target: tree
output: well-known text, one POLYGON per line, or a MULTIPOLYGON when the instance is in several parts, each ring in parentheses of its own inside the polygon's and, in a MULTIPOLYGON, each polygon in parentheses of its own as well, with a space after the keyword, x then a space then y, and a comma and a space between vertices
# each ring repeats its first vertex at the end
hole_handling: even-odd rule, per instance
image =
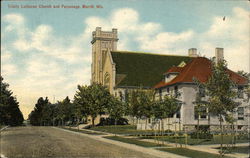
POLYGON ((240 70, 242 71, 237 71, 238 74, 248 79, 248 81, 250 77, 250 73, 244 72, 246 71, 240 70))
POLYGON ((232 89, 236 86, 235 85, 231 79, 227 72, 227 65, 225 60, 218 62, 217 66, 213 60, 212 63, 212 73, 210 77, 206 83, 204 83, 204 85, 206 89, 207 94, 209 97, 208 101, 208 105, 210 113, 216 116, 218 116, 220 124, 221 146, 220 144, 221 150, 220 154, 222 155, 222 150, 223 144, 222 146, 223 138, 223 129, 222 124, 223 118, 225 118, 231 111, 231 114, 238 105, 238 103, 233 100, 235 98, 236 94, 232 89))
POLYGON ((231 132, 232 138, 232 146, 234 146, 236 142, 235 136, 234 123, 236 122, 236 118, 234 117, 234 113, 229 113, 231 114, 226 115, 225 120, 229 123, 231 124, 231 128, 233 132, 232 134, 231 132))
POLYGON ((156 101, 153 107, 153 111, 154 117, 161 120, 162 121, 160 121, 162 125, 161 126, 162 128, 160 129, 163 136, 163 129, 164 131, 163 124, 163 119, 167 118, 168 120, 168 127, 170 131, 169 118, 175 114, 179 111, 181 107, 181 103, 176 97, 172 96, 166 96, 161 100, 156 101))
POLYGON ((195 98, 194 104, 196 105, 195 108, 195 117, 197 120, 197 128, 196 130, 197 138, 199 138, 200 128, 199 129, 200 123, 199 125, 200 117, 203 115, 207 116, 206 115, 208 114, 209 115, 208 122, 209 120, 208 124, 210 125, 210 116, 208 111, 207 113, 207 109, 208 105, 207 107, 208 102, 204 99, 202 98, 205 97, 205 91, 204 84, 199 81, 199 80, 195 78, 194 81, 196 83, 198 92, 196 95, 196 100, 195 98))
POLYGON ((72 117, 73 107, 71 102, 70 101, 69 97, 67 96, 64 100, 60 101, 58 101, 57 106, 58 106, 58 110, 57 117, 60 121, 61 123, 61 125, 65 125, 65 121, 70 121, 72 117))
POLYGON ((141 111, 139 105, 138 98, 137 100, 138 96, 138 90, 135 90, 131 91, 131 92, 128 97, 128 114, 132 116, 133 118, 136 117, 137 119, 138 122, 138 119, 142 117, 142 115, 140 111, 141 111))
POLYGON ((92 126, 95 126, 94 121, 98 115, 102 115, 105 111, 106 105, 107 105, 109 101, 111 96, 109 92, 106 87, 102 86, 101 84, 93 83, 92 85, 88 86, 78 86, 78 90, 75 95, 74 98, 74 103, 81 107, 83 111, 85 111, 87 115, 91 116, 92 120, 92 126))
POLYGON ((140 89, 132 91, 128 97, 128 106, 130 113, 128 113, 132 116, 137 118, 137 120, 142 118, 142 117, 146 118, 146 128, 147 126, 148 118, 151 118, 152 114, 153 115, 152 111, 154 98, 153 91, 147 91, 140 89))
MULTIPOLYGON (((153 114, 154 118, 159 119, 160 121, 158 125, 159 129, 158 127, 159 132, 158 133, 163 130, 163 125, 162 128, 160 128, 160 124, 164 125, 163 124, 162 121, 163 119, 168 117, 168 111, 167 113, 168 104, 169 102, 165 99, 161 99, 163 100, 156 101, 153 106, 153 114)), ((155 132, 155 136, 156 138, 156 134, 155 132)), ((162 132, 161 132, 162 134, 164 133, 162 132)))
POLYGON ((141 91, 141 93, 139 95, 139 99, 140 107, 141 105, 143 110, 142 111, 143 118, 144 116, 146 119, 146 123, 145 125, 147 129, 148 119, 151 118, 153 116, 153 112, 154 96, 153 91, 141 91))
POLYGON ((250 73, 248 73, 242 70, 243 71, 238 71, 237 73, 242 76, 246 78, 247 78, 248 82, 248 86, 244 91, 247 95, 247 102, 249 102, 250 96, 250 85, 249 87, 250 79, 250 73))
POLYGON ((1 87, 0 104, 0 124, 15 126, 20 125, 22 124, 24 119, 22 113, 19 108, 19 104, 16 99, 17 98, 13 96, 13 92, 11 92, 8 88, 9 86, 10 85, 4 82, 2 77, 0 77, 1 81, 1 87))
POLYGON ((207 107, 206 106, 206 102, 202 100, 202 99, 199 95, 199 93, 196 97, 195 105, 196 103, 195 110, 195 116, 197 119, 197 130, 196 128, 197 139, 199 138, 200 128, 199 129, 200 123, 199 125, 200 117, 203 115, 207 115, 207 110, 206 112, 207 107))
POLYGON ((47 125, 51 125, 53 121, 53 105, 49 103, 47 105, 46 103, 42 109, 41 119, 42 123, 41 124, 45 126, 47 125))
POLYGON ((109 115, 109 117, 114 119, 115 121, 115 126, 117 125, 117 121, 118 119, 122 118, 122 117, 125 113, 126 107, 126 103, 123 102, 113 96, 111 96, 111 97, 108 104, 107 105, 106 110, 109 115))
POLYGON ((43 97, 40 97, 35 105, 34 109, 29 115, 29 119, 31 124, 36 126, 43 125, 44 121, 43 123, 45 117, 47 118, 45 114, 42 114, 46 112, 47 111, 43 110, 47 105, 48 107, 48 103, 49 105, 50 103, 47 97, 44 100, 43 97))

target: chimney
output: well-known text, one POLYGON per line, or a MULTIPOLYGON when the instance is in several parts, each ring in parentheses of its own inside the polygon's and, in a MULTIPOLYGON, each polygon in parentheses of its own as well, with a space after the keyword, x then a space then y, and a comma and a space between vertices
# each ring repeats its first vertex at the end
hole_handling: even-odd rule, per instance
POLYGON ((101 27, 96 27, 96 31, 101 31, 101 27))
POLYGON ((224 52, 223 48, 215 48, 215 61, 217 65, 218 63, 218 62, 224 59, 224 52))
POLYGON ((198 57, 197 53, 197 49, 195 48, 190 48, 188 51, 188 56, 191 57, 198 57))
POLYGON ((101 36, 101 27, 96 27, 96 31, 94 32, 96 32, 96 36, 101 36))
POLYGON ((117 33, 117 29, 116 28, 112 28, 112 32, 115 33, 117 33))

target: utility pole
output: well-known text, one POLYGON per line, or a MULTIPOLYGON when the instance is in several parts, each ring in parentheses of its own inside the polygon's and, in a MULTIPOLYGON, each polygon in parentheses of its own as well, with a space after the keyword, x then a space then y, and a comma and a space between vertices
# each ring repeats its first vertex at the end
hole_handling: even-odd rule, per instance
MULTIPOLYGON (((55 95, 53 95, 53 106, 56 106, 55 105, 55 95)), ((53 121, 53 126, 55 126, 54 123, 55 119, 54 118, 54 112, 56 111, 53 111, 53 116, 52 114, 53 119, 52 117, 53 121)), ((56 107, 54 107, 54 108, 55 108, 56 107)))

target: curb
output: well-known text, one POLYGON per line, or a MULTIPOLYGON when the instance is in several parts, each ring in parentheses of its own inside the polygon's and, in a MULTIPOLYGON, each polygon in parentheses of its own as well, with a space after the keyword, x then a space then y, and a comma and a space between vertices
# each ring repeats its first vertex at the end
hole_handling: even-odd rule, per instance
POLYGON ((6 126, 2 128, 1 127, 0 131, 2 131, 9 127, 10 126, 6 126))

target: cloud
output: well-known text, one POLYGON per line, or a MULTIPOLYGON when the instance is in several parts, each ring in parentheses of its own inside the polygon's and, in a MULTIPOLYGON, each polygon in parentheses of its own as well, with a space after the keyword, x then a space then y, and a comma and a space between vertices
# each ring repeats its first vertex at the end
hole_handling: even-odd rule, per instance
POLYGON ((133 50, 150 52, 155 53, 170 54, 187 55, 188 48, 197 47, 200 54, 209 57, 214 56, 214 51, 215 47, 225 47, 225 58, 228 62, 230 68, 236 71, 241 70, 249 71, 249 12, 236 6, 232 11, 231 15, 226 16, 226 20, 222 21, 222 16, 218 16, 212 17, 210 27, 202 32, 196 32, 196 30, 189 28, 180 32, 171 32, 164 30, 164 26, 160 23, 151 21, 145 21, 141 20, 140 15, 135 9, 129 8, 122 8, 114 10, 107 17, 95 16, 87 17, 83 22, 85 27, 79 35, 63 36, 55 34, 56 30, 50 25, 41 24, 32 29, 27 26, 28 21, 22 14, 8 14, 3 17, 3 22, 7 25, 4 29, 4 35, 1 35, 2 40, 8 39, 9 41, 4 43, 2 49, 3 54, 1 57, 4 62, 2 65, 2 71, 13 84, 13 90, 20 100, 20 104, 25 106, 32 107, 38 97, 47 96, 52 100, 54 95, 57 100, 65 98, 67 95, 73 97, 78 84, 89 84, 91 75, 91 47, 90 43, 92 34, 96 27, 100 26, 103 30, 108 31, 113 28, 117 28, 119 37, 118 50, 133 50), (10 34, 15 34, 17 38, 9 39, 10 34), (14 78, 11 78, 12 75, 19 75, 14 78), (23 58, 20 61, 14 60, 19 58, 23 58))
POLYGON ((8 23, 8 24, 5 28, 3 32, 4 34, 8 33, 8 34, 12 32, 16 32, 19 37, 23 39, 24 39, 27 34, 27 30, 25 26, 26 19, 21 15, 16 13, 12 13, 5 15, 2 20, 4 20, 2 21, 8 23))
POLYGON ((26 25, 26 19, 20 14, 8 14, 3 17, 5 23, 9 24, 4 28, 5 32, 11 31, 16 32, 17 38, 12 43, 12 47, 22 53, 27 53, 32 51, 38 53, 47 55, 64 61, 70 63, 80 62, 82 58, 86 61, 90 61, 85 59, 88 57, 89 59, 90 55, 82 52, 84 46, 83 45, 84 41, 87 45, 86 39, 90 39, 83 35, 73 36, 68 38, 55 36, 53 28, 51 26, 42 24, 37 26, 34 30, 29 29, 26 25), (15 21, 16 18, 17 23, 13 23, 13 19, 15 21))
POLYGON ((14 13, 10 13, 12 14, 8 14, 3 17, 3 19, 4 21, 9 23, 13 25, 20 25, 24 24, 25 20, 25 19, 22 15, 14 13))
POLYGON ((199 41, 199 46, 205 55, 210 57, 214 56, 214 51, 215 47, 224 47, 224 56, 228 63, 229 68, 235 71, 242 70, 249 72, 249 33, 250 35, 249 28, 249 12, 239 7, 234 7, 231 15, 226 16, 225 21, 223 20, 221 16, 217 16, 213 18, 213 22, 208 30, 198 35, 199 41))
POLYGON ((35 103, 38 98, 48 96, 50 100, 53 100, 53 95, 59 100, 69 96, 72 98, 76 90, 78 84, 89 84, 90 79, 91 51, 90 52, 91 45, 88 49, 84 49, 89 42, 91 34, 82 33, 82 34, 75 36, 74 35, 65 37, 61 36, 56 36, 54 33, 54 29, 52 26, 43 24, 39 25, 33 29, 27 28, 27 21, 23 15, 19 14, 8 14, 3 16, 5 27, 3 28, 5 36, 1 35, 2 40, 5 40, 1 48, 2 54, 1 58, 3 62, 1 64, 2 74, 7 82, 11 84, 11 88, 16 95, 20 104, 20 108, 24 110, 26 118, 28 113, 26 109, 32 110, 35 103), (12 36, 16 38, 8 38, 12 36), (12 22, 17 20, 17 23, 12 22))
POLYGON ((202 32, 197 32, 188 27, 187 30, 178 33, 165 31, 160 23, 150 22, 144 22, 140 19, 140 15, 136 10, 129 8, 123 8, 114 10, 109 17, 102 18, 100 17, 88 17, 85 22, 87 26, 85 31, 90 34, 97 26, 101 26, 103 30, 111 30, 111 28, 118 28, 118 33, 119 37, 118 48, 120 50, 129 50, 133 49, 141 51, 165 54, 171 54, 186 55, 189 48, 197 47, 202 56, 211 57, 215 56, 215 47, 224 47, 224 55, 229 64, 228 64, 231 69, 235 71, 240 70, 249 71, 249 12, 242 8, 234 7, 231 14, 226 16, 225 22, 223 20, 223 16, 216 16, 212 17, 210 27, 202 32), (240 65, 237 62, 242 61, 240 65))
POLYGON ((11 58, 11 54, 9 53, 3 53, 5 54, 1 55, 1 59, 3 62, 10 59, 11 58))
POLYGON ((111 23, 113 27, 117 27, 122 32, 133 32, 137 30, 138 30, 138 24, 137 26, 139 18, 138 12, 130 8, 122 8, 124 9, 119 9, 113 12, 113 13, 110 19, 111 19, 111 23))
POLYGON ((12 64, 3 64, 5 65, 1 65, 1 75, 5 76, 9 76, 13 75, 17 72, 17 68, 16 65, 12 64))
POLYGON ((12 56, 11 52, 7 50, 4 46, 1 46, 1 62, 5 63, 10 60, 12 56))
POLYGON ((28 42, 21 39, 18 40, 13 43, 14 48, 20 51, 24 51, 25 52, 31 49, 31 46, 29 42, 28 44, 28 42))
POLYGON ((190 31, 183 32, 178 34, 177 33, 167 32, 162 32, 157 34, 153 36, 138 37, 137 39, 140 43, 140 48, 144 50, 150 51, 157 52, 164 54, 169 53, 172 47, 176 45, 177 41, 180 45, 180 42, 185 42, 189 40, 193 37, 194 32, 190 30, 190 31))
POLYGON ((142 39, 160 32, 162 28, 161 24, 152 22, 144 22, 140 21, 139 13, 135 10, 130 8, 120 8, 122 9, 117 9, 111 12, 110 16, 104 18, 95 16, 89 17, 85 20, 86 28, 84 33, 87 38, 87 34, 91 35, 91 32, 98 26, 102 27, 102 30, 111 30, 111 28, 118 28, 119 40, 118 45, 118 49, 121 50, 123 49, 128 50, 134 47, 135 43, 139 41, 138 39, 142 39))
POLYGON ((15 74, 18 70, 16 65, 11 63, 11 61, 10 61, 12 57, 12 55, 10 51, 5 48, 7 47, 1 46, 1 75, 4 76, 2 75, 6 76, 10 76, 15 75, 15 74))

